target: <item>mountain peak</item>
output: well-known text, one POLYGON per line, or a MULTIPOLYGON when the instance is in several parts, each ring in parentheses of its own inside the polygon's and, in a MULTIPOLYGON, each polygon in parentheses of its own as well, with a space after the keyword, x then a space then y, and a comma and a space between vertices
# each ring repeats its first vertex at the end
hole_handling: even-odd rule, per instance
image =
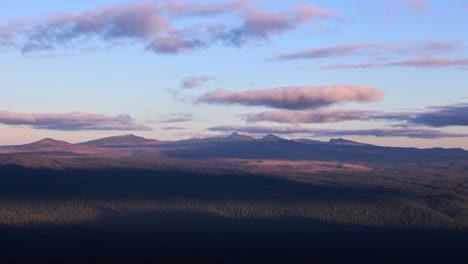
POLYGON ((269 134, 267 135, 260 140, 264 141, 282 141, 286 140, 282 138, 272 134, 269 134))
POLYGON ((124 135, 119 135, 116 137, 138 137, 132 134, 122 134, 124 135))
POLYGON ((353 142, 342 138, 331 138, 329 141, 329 143, 340 143, 349 142, 353 142))
POLYGON ((63 141, 57 140, 50 138, 45 138, 40 140, 36 142, 34 143, 36 143, 44 145, 59 145, 68 144, 66 145, 70 144, 70 143, 63 141))
POLYGON ((82 145, 95 146, 99 146, 118 145, 140 144, 145 143, 154 142, 157 140, 148 139, 131 134, 124 134, 126 135, 113 136, 99 139, 81 143, 82 145))
POLYGON ((249 136, 243 135, 242 135, 236 132, 234 132, 232 133, 228 136, 226 138, 231 140, 240 141, 252 141, 255 139, 249 136))
POLYGON ((72 145, 70 143, 63 141, 57 140, 50 138, 45 138, 38 141, 28 144, 23 145, 22 147, 28 148, 32 148, 51 147, 56 147, 72 145))

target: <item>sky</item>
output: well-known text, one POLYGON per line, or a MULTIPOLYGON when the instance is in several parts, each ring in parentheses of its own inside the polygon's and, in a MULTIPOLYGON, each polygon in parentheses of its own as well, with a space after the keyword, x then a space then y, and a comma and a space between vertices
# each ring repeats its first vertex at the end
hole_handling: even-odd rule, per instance
POLYGON ((149 138, 172 140, 223 135, 235 132, 259 137, 272 133, 285 138, 305 138, 323 140, 340 137, 362 142, 386 146, 468 148, 468 33, 468 0, 402 0, 389 1, 339 0, 297 1, 256 0, 210 1, 151 1, 89 0, 73 1, 51 0, 34 1, 18 0, 0 4, 0 145, 24 144, 48 137, 75 143, 103 137, 130 133, 149 138))

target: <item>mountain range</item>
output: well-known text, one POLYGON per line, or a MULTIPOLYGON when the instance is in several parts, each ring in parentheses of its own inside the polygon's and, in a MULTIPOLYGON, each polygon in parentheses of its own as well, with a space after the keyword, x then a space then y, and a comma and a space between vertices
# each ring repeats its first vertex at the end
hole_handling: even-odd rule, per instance
POLYGON ((340 138, 332 138, 328 142, 306 139, 295 139, 289 140, 270 134, 260 138, 256 138, 235 133, 224 136, 197 138, 175 141, 163 141, 145 138, 130 134, 103 138, 75 144, 48 138, 24 145, 8 146, 0 147, 0 155, 54 156, 61 157, 98 157, 119 158, 130 157, 139 158, 158 157, 194 159, 216 158, 261 159, 284 160, 304 160, 327 161, 358 162, 413 162, 451 160, 468 160, 468 152, 460 148, 445 149, 441 148, 421 149, 413 148, 391 147, 378 146, 356 142, 340 138))

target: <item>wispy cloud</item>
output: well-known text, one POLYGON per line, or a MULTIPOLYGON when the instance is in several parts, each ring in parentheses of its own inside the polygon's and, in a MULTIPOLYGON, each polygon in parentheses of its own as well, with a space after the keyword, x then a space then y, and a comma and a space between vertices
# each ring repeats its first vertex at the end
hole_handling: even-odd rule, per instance
POLYGON ((189 113, 172 113, 170 114, 162 117, 159 121, 161 123, 171 123, 186 122, 191 121, 194 119, 193 114, 189 113))
POLYGON ((143 4, 124 6, 113 6, 101 9, 89 10, 77 15, 67 13, 51 16, 37 23, 31 22, 16 30, 18 35, 23 39, 22 43, 22 52, 25 53, 40 50, 54 49, 68 45, 73 45, 80 41, 92 41, 96 39, 110 41, 121 39, 140 40, 148 40, 153 38, 161 33, 166 32, 172 29, 171 22, 159 14, 159 6, 151 2, 147 2, 143 4))
POLYGON ((187 89, 191 89, 200 87, 207 83, 208 82, 215 80, 216 80, 216 77, 203 75, 201 76, 194 76, 188 77, 183 80, 181 84, 181 88, 187 89))
POLYGON ((366 62, 338 63, 326 64, 320 68, 325 69, 352 68, 398 67, 460 67, 464 67, 468 65, 468 58, 460 57, 459 51, 462 51, 462 46, 459 42, 441 41, 429 39, 424 41, 416 43, 405 43, 387 44, 367 42, 361 43, 355 43, 331 46, 320 47, 304 50, 276 54, 274 58, 280 60, 303 60, 326 59, 333 59, 344 58, 352 56, 367 60, 366 62))
POLYGON ((315 59, 320 58, 339 57, 352 55, 367 48, 368 48, 374 44, 361 43, 356 44, 350 44, 334 46, 323 47, 294 52, 284 53, 280 53, 276 55, 277 59, 285 60, 302 59, 315 59))
POLYGON ((333 86, 302 86, 284 87, 256 90, 251 90, 239 92, 232 92, 219 89, 202 95, 197 101, 201 103, 218 104, 237 104, 249 106, 266 106, 274 108, 297 110, 306 109, 311 109, 350 102, 375 102, 383 99, 383 93, 379 90, 375 88, 358 85, 337 85, 333 86))
POLYGON ((420 67, 427 68, 450 67, 468 67, 468 58, 455 59, 445 58, 415 58, 417 59, 412 59, 396 61, 386 62, 376 62, 360 63, 356 63, 332 64, 323 66, 322 69, 327 69, 350 68, 364 68, 387 67, 420 67))
POLYGON ((20 48, 23 53, 68 48, 79 48, 83 45, 92 45, 103 42, 109 44, 117 42, 136 43, 142 44, 146 49, 158 53, 179 53, 186 52, 215 43, 219 42, 237 46, 241 46, 253 40, 267 40, 272 37, 295 29, 301 25, 309 23, 315 20, 324 19, 339 20, 339 13, 335 10, 330 10, 311 5, 302 5, 290 10, 277 10, 273 11, 257 8, 252 1, 232 1, 209 3, 186 1, 169 1, 159 2, 147 1, 134 4, 109 6, 102 8, 91 9, 78 14, 63 13, 37 19, 26 19, 19 21, 13 21, 0 27, 0 45, 20 48), (233 21, 240 21, 237 23, 229 23, 233 21))
POLYGON ((414 11, 421 12, 431 12, 431 8, 429 4, 426 1, 422 0, 406 0, 407 5, 414 11))
POLYGON ((72 113, 21 113, 5 111, 0 111, 0 124, 17 126, 22 125, 31 127, 35 129, 42 129, 66 131, 91 130, 134 130, 149 131, 154 129, 144 124, 139 124, 131 116, 124 114, 113 116, 107 115, 76 112, 72 113))
POLYGON ((243 15, 243 22, 241 26, 225 31, 219 36, 223 41, 234 45, 239 46, 251 40, 264 39, 268 39, 273 36, 295 29, 301 25, 317 19, 328 19, 339 20, 341 15, 335 10, 329 10, 309 4, 297 6, 295 11, 271 12, 266 10, 248 9, 243 15))
POLYGON ((432 56, 442 54, 452 53, 460 48, 460 44, 455 42, 443 41, 437 41, 429 39, 418 43, 406 43, 386 44, 369 42, 363 43, 357 43, 320 47, 304 50, 292 52, 280 53, 275 56, 276 59, 284 60, 305 59, 335 58, 356 55, 361 55, 373 57, 395 57, 399 56, 422 57, 432 56))
POLYGON ((185 17, 186 16, 214 16, 237 11, 244 11, 250 8, 251 4, 247 1, 238 1, 216 2, 190 2, 178 0, 173 1, 168 1, 166 4, 166 9, 169 10, 172 15, 177 16, 185 17))
POLYGON ((245 120, 249 122, 255 122, 266 121, 280 123, 287 123, 297 125, 303 123, 332 123, 337 122, 358 120, 362 121, 377 120, 395 121, 404 122, 396 125, 399 127, 412 127, 416 125, 432 127, 463 126, 468 126, 468 104, 461 103, 443 106, 431 107, 421 111, 401 112, 389 112, 361 110, 348 110, 344 109, 340 110, 320 109, 305 111, 269 111, 257 113, 249 113, 241 116, 245 120))
POLYGON ((411 114, 409 113, 388 113, 377 111, 355 110, 340 110, 318 109, 320 110, 302 111, 269 111, 257 113, 250 113, 242 116, 246 121, 251 122, 267 121, 271 122, 295 124, 306 123, 329 123, 346 121, 357 120, 389 120, 406 121, 411 114))
POLYGON ((146 49, 157 53, 176 54, 188 52, 200 47, 205 46, 205 45, 201 40, 195 39, 189 39, 179 36, 176 35, 172 36, 166 36, 157 38, 153 40, 147 45, 146 49))
POLYGON ((456 104, 454 105, 442 106, 431 108, 433 109, 416 115, 408 121, 411 123, 425 125, 428 126, 435 127, 458 126, 468 126, 468 104, 456 104))
POLYGON ((333 137, 356 136, 394 137, 423 138, 427 139, 446 138, 455 138, 468 137, 468 134, 462 134, 452 133, 430 129, 410 129, 406 128, 396 129, 362 129, 350 130, 328 129, 305 128, 296 126, 290 127, 268 126, 256 126, 228 125, 226 126, 220 126, 208 128, 209 131, 222 132, 242 132, 252 134, 267 134, 271 133, 278 134, 289 134, 293 135, 298 134, 307 134, 308 136, 323 137, 333 137))
POLYGON ((173 126, 164 126, 166 127, 162 127, 161 130, 169 131, 172 130, 185 130, 187 129, 183 127, 173 126))

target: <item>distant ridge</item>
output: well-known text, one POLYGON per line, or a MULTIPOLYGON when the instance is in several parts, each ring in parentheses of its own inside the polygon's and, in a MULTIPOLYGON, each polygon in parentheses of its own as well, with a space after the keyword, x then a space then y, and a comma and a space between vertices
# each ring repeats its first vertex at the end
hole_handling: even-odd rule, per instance
POLYGON ((215 136, 211 137, 193 137, 188 139, 170 142, 168 143, 171 144, 191 144, 210 143, 231 142, 239 141, 240 142, 252 142, 256 140, 255 138, 248 136, 239 134, 236 132, 234 132, 228 135, 215 136))
POLYGON ((63 141, 57 140, 50 138, 45 138, 38 141, 31 143, 23 145, 17 146, 18 148, 27 149, 50 148, 68 147, 72 145, 73 144, 63 141))
POLYGON ((115 136, 98 139, 81 143, 79 143, 79 145, 90 146, 100 147, 104 146, 125 145, 136 145, 141 144, 156 143, 160 142, 160 141, 153 139, 147 139, 143 137, 136 136, 132 134, 124 134, 126 135, 115 136))
POLYGON ((230 140, 237 141, 252 141, 256 140, 252 137, 244 135, 238 134, 237 132, 233 132, 233 133, 229 135, 226 137, 225 138, 230 140))
POLYGON ((327 142, 305 139, 288 140, 271 134, 259 138, 234 133, 220 136, 172 141, 159 141, 130 134, 103 138, 77 144, 71 144, 67 142, 47 138, 25 145, 0 147, 0 155, 9 155, 16 154, 38 156, 75 156, 79 155, 90 157, 132 157, 153 159, 158 157, 181 158, 221 158, 298 160, 380 162, 434 161, 441 160, 468 160, 468 151, 461 149, 447 149, 439 148, 425 149, 377 146, 334 137, 327 142))
POLYGON ((264 141, 271 142, 278 141, 288 141, 285 139, 272 134, 269 134, 259 140, 264 141))

